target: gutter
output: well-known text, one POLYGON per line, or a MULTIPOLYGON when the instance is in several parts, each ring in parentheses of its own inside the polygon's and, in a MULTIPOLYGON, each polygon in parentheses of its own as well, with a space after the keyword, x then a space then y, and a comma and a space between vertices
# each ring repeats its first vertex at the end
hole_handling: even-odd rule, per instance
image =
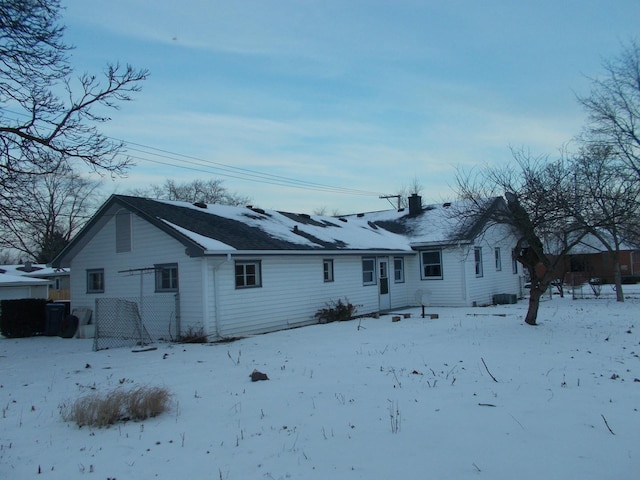
POLYGON ((231 251, 227 250, 204 250, 204 256, 217 256, 222 255, 226 256, 230 259, 233 254, 234 257, 241 256, 273 256, 302 255, 332 256, 335 255, 360 255, 367 256, 380 255, 413 256, 416 252, 413 250, 386 250, 382 249, 370 250, 334 250, 315 249, 311 250, 235 250, 231 251))

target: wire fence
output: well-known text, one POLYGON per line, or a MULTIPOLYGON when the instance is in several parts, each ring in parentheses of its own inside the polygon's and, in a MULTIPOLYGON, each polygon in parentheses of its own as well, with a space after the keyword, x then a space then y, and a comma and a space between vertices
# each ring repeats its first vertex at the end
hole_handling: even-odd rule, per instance
POLYGON ((140 298, 101 298, 95 300, 95 323, 96 327, 93 347, 94 351, 105 349, 138 346, 142 347, 158 341, 170 341, 178 339, 180 330, 179 295, 158 295, 140 298))

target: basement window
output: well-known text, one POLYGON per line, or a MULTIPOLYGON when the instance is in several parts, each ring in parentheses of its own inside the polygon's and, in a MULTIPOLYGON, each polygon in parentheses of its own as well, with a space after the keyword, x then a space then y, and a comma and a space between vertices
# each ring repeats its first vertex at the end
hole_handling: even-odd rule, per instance
POLYGON ((495 261, 495 267, 496 271, 501 271, 502 269, 501 255, 501 251, 500 247, 495 247, 494 251, 495 261))
POLYGON ((482 252, 482 248, 480 247, 475 247, 474 250, 475 269, 475 273, 476 277, 483 277, 483 273, 482 252))
POLYGON ((323 262, 323 274, 324 282, 333 282, 334 280, 334 269, 333 260, 331 259, 324 259, 323 262))
POLYGON ((237 289, 246 288, 254 288, 261 287, 261 265, 260 261, 235 261, 235 285, 237 289))
POLYGON ((375 285, 376 283, 375 266, 376 262, 375 258, 363 258, 362 263, 363 285, 375 285))
POLYGON ((104 269, 90 269, 86 271, 87 275, 87 290, 86 288, 87 293, 104 293, 105 289, 104 276, 104 269))
POLYGON ((174 263, 175 264, 165 264, 155 265, 155 292, 178 292, 178 265, 174 263))
POLYGON ((404 257, 394 257, 394 283, 404 283, 405 279, 404 272, 404 257))
POLYGON ((434 250, 426 250, 421 252, 422 279, 443 279, 442 253, 440 249, 436 249, 434 250))

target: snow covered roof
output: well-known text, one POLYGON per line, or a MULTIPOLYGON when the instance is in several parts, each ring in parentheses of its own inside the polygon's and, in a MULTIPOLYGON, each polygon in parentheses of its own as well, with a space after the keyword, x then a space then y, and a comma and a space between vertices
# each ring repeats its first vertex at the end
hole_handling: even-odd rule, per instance
MULTIPOLYGON (((597 237, 592 234, 588 234, 583 237, 581 241, 571 249, 569 253, 574 255, 583 254, 590 254, 604 252, 608 251, 604 245, 597 237)), ((601 234, 612 247, 614 244, 611 235, 607 232, 602 231, 601 234)), ((620 246, 620 250, 635 250, 637 249, 625 242, 622 242, 620 246)))
POLYGON ((0 287, 5 286, 16 286, 39 285, 44 285, 49 284, 49 280, 45 279, 13 274, 5 273, 0 272, 0 287))
POLYGON ((35 278, 45 278, 69 275, 69 269, 64 269, 49 267, 44 264, 33 264, 25 263, 27 264, 9 265, 0 265, 0 274, 6 274, 16 276, 35 278))
POLYGON ((451 219, 449 213, 449 204, 427 206, 411 213, 408 209, 394 210, 336 217, 301 214, 256 208, 157 200, 132 196, 112 195, 87 225, 53 263, 57 265, 65 264, 88 242, 88 238, 113 215, 122 208, 129 210, 182 242, 192 256, 238 252, 264 253, 293 252, 325 252, 376 251, 410 253, 417 247, 434 244, 449 244, 472 238, 477 222, 467 225, 451 219))

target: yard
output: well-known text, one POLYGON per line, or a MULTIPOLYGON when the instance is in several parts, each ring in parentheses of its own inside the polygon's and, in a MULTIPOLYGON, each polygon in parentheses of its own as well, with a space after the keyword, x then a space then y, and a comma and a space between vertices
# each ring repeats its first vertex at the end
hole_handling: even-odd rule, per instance
POLYGON ((421 318, 419 309, 407 310, 412 316, 393 323, 389 316, 320 325, 263 335, 223 344, 157 344, 157 350, 137 353, 125 348, 92 352, 92 340, 40 337, 24 339, 0 339, 0 478, 195 479, 479 479, 632 479, 640 472, 640 291, 627 286, 628 301, 619 305, 610 298, 571 300, 571 296, 544 301, 537 328, 523 324, 526 302, 485 308, 428 308, 440 318, 421 318), (89 393, 129 388, 140 385, 161 386, 172 392, 171 411, 142 422, 123 422, 107 428, 80 428, 61 419, 60 408, 89 393), (268 374, 269 381, 252 382, 249 376, 254 369, 268 374))

